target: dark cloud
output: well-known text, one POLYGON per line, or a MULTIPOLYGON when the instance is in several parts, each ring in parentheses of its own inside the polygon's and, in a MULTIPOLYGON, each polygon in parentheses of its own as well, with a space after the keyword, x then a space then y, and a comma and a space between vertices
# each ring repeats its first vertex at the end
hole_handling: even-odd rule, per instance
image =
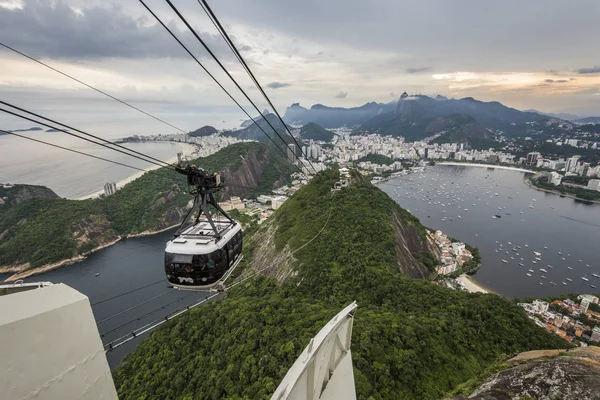
MULTIPOLYGON (((31 0, 24 0, 22 9, 16 8, 12 10, 0 7, 0 37, 9 39, 5 43, 33 56, 69 59, 88 59, 114 57, 125 58, 157 58, 161 57, 182 58, 190 57, 149 14, 136 18, 125 14, 119 6, 98 7, 93 5, 81 9, 82 13, 77 13, 63 1, 51 2, 31 0)), ((198 32, 217 55, 233 58, 220 36, 207 33, 198 32)), ((163 20, 186 45, 196 48, 200 45, 190 32, 180 30, 167 20, 163 20)), ((249 46, 239 45, 242 51, 250 50, 249 46)))
POLYGON ((431 70, 431 67, 418 67, 414 68, 408 68, 406 69, 406 73, 413 74, 424 72, 431 70))
POLYGON ((348 94, 348 92, 346 92, 340 91, 335 97, 335 98, 342 99, 346 98, 348 94))
POLYGON ((566 79, 552 80, 554 79, 552 79, 546 79, 545 82, 548 83, 565 83, 570 81, 566 79))
POLYGON ((577 70, 577 73, 580 74, 593 74, 600 73, 600 66, 593 66, 595 67, 587 68, 581 68, 577 70))
POLYGON ((273 89, 277 89, 291 86, 291 84, 287 83, 283 83, 275 81, 275 82, 268 83, 266 86, 269 88, 273 89))

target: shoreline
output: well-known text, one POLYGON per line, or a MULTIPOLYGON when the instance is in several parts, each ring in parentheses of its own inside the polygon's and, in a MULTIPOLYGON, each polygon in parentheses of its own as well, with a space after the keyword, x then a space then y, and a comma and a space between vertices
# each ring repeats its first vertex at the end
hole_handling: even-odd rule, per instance
POLYGON ((435 161, 435 165, 442 165, 465 166, 484 167, 486 168, 501 169, 518 171, 528 173, 535 174, 535 171, 533 171, 521 168, 507 166, 488 164, 471 163, 465 162, 441 162, 435 161))
POLYGON ((145 231, 135 234, 131 234, 120 236, 115 240, 95 248, 81 255, 49 264, 44 265, 27 270, 21 270, 19 269, 28 265, 24 264, 13 266, 6 266, 0 267, 0 273, 7 273, 14 272, 14 274, 10 276, 3 281, 5 283, 10 283, 36 275, 38 275, 66 266, 75 264, 84 260, 92 254, 109 247, 124 239, 135 238, 157 234, 177 227, 180 224, 176 224, 156 231, 145 231))
POLYGON ((486 288, 472 277, 466 274, 462 274, 456 279, 465 286, 470 293, 496 294, 496 293, 486 288))
MULTIPOLYGON (((149 167, 130 176, 116 183, 117 190, 122 189, 124 186, 142 176, 147 172, 161 168, 160 166, 154 165, 149 167)), ((198 147, 194 144, 187 143, 173 142, 184 145, 182 151, 183 155, 186 156, 192 155, 198 151, 198 147)), ((97 191, 90 194, 73 199, 71 200, 85 200, 98 198, 100 195, 104 194, 104 189, 97 191)), ((165 161, 170 164, 177 162, 177 155, 165 161)))
POLYGON ((538 187, 539 186, 534 185, 530 179, 525 179, 524 182, 527 186, 535 190, 544 192, 569 198, 580 201, 585 202, 596 204, 600 204, 600 201, 596 200, 581 199, 575 195, 567 193, 562 193, 560 192, 538 187))

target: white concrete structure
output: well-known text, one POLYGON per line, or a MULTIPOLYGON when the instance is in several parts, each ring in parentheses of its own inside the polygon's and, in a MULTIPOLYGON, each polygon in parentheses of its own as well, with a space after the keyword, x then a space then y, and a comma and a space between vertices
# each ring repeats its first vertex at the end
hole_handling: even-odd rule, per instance
POLYGON ((536 309, 538 313, 543 313, 547 311, 549 307, 549 303, 545 301, 539 300, 534 300, 532 304, 536 309))
POLYGON ((49 286, 29 287, 16 285, 15 290, 5 285, 0 292, 0 341, 2 345, 2 354, 0 359, 0 398, 10 400, 26 399, 95 400, 117 400, 117 395, 93 314, 87 297, 79 292, 63 284, 49 286))
POLYGON ((562 175, 554 171, 551 171, 548 177, 548 183, 552 184, 557 186, 561 184, 562 180, 562 175))
POLYGON ((593 190, 600 191, 600 179, 590 179, 588 182, 587 188, 591 190, 593 190))
POLYGON ((287 373, 270 400, 355 400, 356 396, 350 348, 353 322, 353 315, 357 307, 355 301, 339 313, 323 327, 311 341, 287 373))

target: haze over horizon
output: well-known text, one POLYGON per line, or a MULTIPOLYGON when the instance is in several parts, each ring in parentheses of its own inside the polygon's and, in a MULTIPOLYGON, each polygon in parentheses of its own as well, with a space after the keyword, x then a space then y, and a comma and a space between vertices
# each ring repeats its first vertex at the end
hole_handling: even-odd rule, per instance
MULTIPOLYGON (((342 107, 359 106, 370 101, 387 102, 397 99, 403 91, 458 98, 471 97, 484 101, 497 101, 520 110, 534 109, 546 112, 566 112, 584 116, 600 116, 600 60, 595 39, 600 37, 600 26, 596 20, 600 12, 600 2, 586 0, 571 4, 556 0, 546 1, 543 6, 511 0, 500 3, 432 0, 420 2, 381 1, 376 4, 353 0, 291 2, 226 0, 210 3, 280 112, 295 102, 307 107, 317 103, 342 107)), ((236 127, 245 116, 136 1, 60 0, 51 3, 39 0, 0 0, 0 41, 190 131, 208 123, 220 127, 236 127)), ((168 133, 172 130, 1 47, 0 98, 84 129, 105 129, 115 133, 168 133)), ((174 2, 262 109, 267 107, 195 0, 179 0, 174 2)), ((152 0, 148 2, 227 88, 234 88, 164 2, 152 0)), ((22 129, 33 124, 1 115, 0 129, 22 129)), ((242 95, 233 89, 234 96, 241 101, 242 95)))

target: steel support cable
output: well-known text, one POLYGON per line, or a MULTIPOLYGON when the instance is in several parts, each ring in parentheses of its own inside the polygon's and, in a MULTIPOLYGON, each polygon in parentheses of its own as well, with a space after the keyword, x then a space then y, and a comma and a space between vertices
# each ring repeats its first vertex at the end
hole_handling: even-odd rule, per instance
MULTIPOLYGON (((286 152, 275 142, 257 122, 239 103, 229 92, 206 68, 181 41, 162 21, 143 0, 138 0, 157 21, 178 43, 195 61, 204 71, 228 96, 242 111, 266 136, 284 156, 287 159, 289 159, 286 152)), ((302 169, 295 165, 292 159, 289 161, 302 173, 302 169)))
POLYGON ((135 309, 150 302, 166 295, 169 293, 173 292, 173 289, 169 289, 169 290, 162 293, 149 299, 135 305, 127 308, 97 322, 97 326, 103 323, 113 319, 117 317, 135 309))
MULTIPOLYGON (((200 305, 205 303, 222 294, 221 292, 217 292, 196 302, 193 302, 182 308, 161 318, 147 324, 127 334, 104 345, 104 349, 107 351, 111 351, 132 340, 139 336, 152 330, 170 320, 200 305)), ((271 265, 256 272, 245 278, 226 287, 225 291, 230 289, 252 278, 261 272, 272 267, 271 265)))
POLYGON ((219 20, 210 7, 206 0, 197 0, 200 5, 215 27, 229 47, 261 93, 285 128, 288 133, 298 147, 302 155, 308 162, 315 173, 318 173, 314 167, 299 144, 293 136, 287 125, 282 118, 270 99, 265 92, 255 76, 222 25, 219 20))
POLYGON ((140 171, 144 171, 143 169, 132 166, 119 162, 108 159, 90 154, 58 145, 47 142, 22 135, 12 132, 0 130, 0 134, 1 133, 12 135, 25 139, 57 148, 83 155, 100 160, 108 162, 133 169, 140 171))
MULTIPOLYGON (((202 45, 215 61, 226 74, 239 90, 262 117, 266 123, 270 126, 273 131, 282 141, 288 149, 292 150, 275 128, 265 116, 263 116, 260 110, 252 100, 246 93, 225 67, 195 30, 183 16, 170 0, 165 0, 171 8, 178 16, 190 31, 202 45)), ((300 161, 303 167, 306 167, 303 162, 300 161)), ((293 156, 292 161, 293 163, 293 156)))
POLYGON ((189 133, 165 121, 160 118, 153 115, 145 111, 103 91, 74 77, 55 68, 39 60, 20 51, 1 42, 0 41, 0 46, 1 46, 35 62, 62 75, 87 87, 126 106, 127 106, 156 120, 177 130, 185 134, 189 133))
POLYGON ((64 129, 60 129, 38 121, 33 120, 30 118, 1 108, 1 110, 5 112, 26 120, 43 125, 70 135, 110 149, 144 161, 150 163, 163 167, 174 168, 168 163, 153 157, 117 144, 110 142, 110 141, 59 122, 22 108, 0 100, 0 104, 2 104, 25 113, 61 126, 71 130, 93 138, 101 142, 97 142, 87 138, 82 137, 64 129), (125 152, 126 151, 140 155, 138 156, 125 152), (139 157, 141 156, 146 158, 146 159, 139 157), (124 150, 119 150, 118 148, 122 149, 124 150))
POLYGON ((112 300, 144 289, 158 284, 160 283, 164 283, 166 281, 163 279, 160 280, 138 288, 119 294, 100 301, 96 302, 90 305, 93 306, 98 305, 112 300))
POLYGON ((126 323, 108 331, 101 334, 101 338, 105 337, 105 336, 118 331, 122 329, 127 326, 128 326, 137 321, 139 321, 146 317, 166 308, 169 306, 181 301, 186 298, 197 292, 192 292, 180 297, 175 300, 164 305, 151 311, 140 316, 126 323))

